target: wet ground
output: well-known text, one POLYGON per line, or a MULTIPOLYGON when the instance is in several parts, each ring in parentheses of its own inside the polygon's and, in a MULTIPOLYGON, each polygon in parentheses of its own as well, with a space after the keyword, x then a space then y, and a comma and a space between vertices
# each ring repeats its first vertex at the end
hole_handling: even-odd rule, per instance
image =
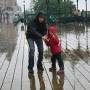
MULTIPOLYGON (((20 26, 16 27, 15 27, 11 24, 0 24, 0 90, 90 90, 90 28, 89 24, 85 25, 86 24, 81 24, 73 23, 75 24, 71 24, 59 25, 59 36, 61 39, 63 51, 62 57, 63 56, 65 68, 65 75, 63 75, 57 76, 55 71, 54 73, 49 72, 48 68, 51 66, 50 58, 44 58, 43 63, 44 68, 44 72, 43 73, 39 72, 37 72, 36 64, 37 58, 37 52, 36 50, 35 60, 34 75, 28 75, 28 69, 27 71, 28 61, 28 44, 26 40, 25 33, 25 32, 20 30, 20 26)), ((45 47, 45 51, 47 50, 46 46, 43 47, 45 47)), ((57 67, 58 69, 58 66, 57 67)))

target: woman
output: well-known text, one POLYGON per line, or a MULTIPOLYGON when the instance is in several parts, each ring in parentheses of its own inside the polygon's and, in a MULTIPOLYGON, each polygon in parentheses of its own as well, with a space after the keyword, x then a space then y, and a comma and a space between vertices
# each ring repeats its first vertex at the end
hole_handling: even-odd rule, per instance
POLYGON ((38 48, 38 52, 39 52, 37 64, 37 69, 43 71, 42 61, 43 59, 43 43, 42 39, 45 39, 45 36, 47 32, 46 24, 45 19, 45 17, 43 13, 39 12, 37 16, 36 15, 35 19, 30 22, 27 27, 27 31, 26 36, 29 46, 30 49, 29 54, 29 62, 28 67, 29 73, 32 73, 33 74, 34 61, 34 57, 35 47, 34 42, 35 42, 38 48))

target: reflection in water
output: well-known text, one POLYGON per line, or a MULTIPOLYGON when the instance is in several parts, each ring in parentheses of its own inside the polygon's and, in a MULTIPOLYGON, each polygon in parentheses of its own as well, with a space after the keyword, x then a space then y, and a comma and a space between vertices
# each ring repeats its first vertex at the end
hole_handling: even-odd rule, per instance
POLYGON ((88 35, 89 37, 88 32, 88 26, 86 24, 86 45, 87 53, 89 49, 88 44, 88 37, 89 39, 88 35))
POLYGON ((32 90, 36 90, 35 79, 34 75, 32 74, 28 74, 28 75, 30 82, 30 89, 32 90))
POLYGON ((58 77, 56 73, 57 72, 52 72, 52 80, 53 90, 65 90, 63 89, 64 81, 64 74, 62 74, 58 77))
POLYGON ((76 38, 78 42, 77 50, 80 50, 81 48, 81 44, 80 46, 81 42, 80 44, 80 39, 83 34, 84 37, 85 33, 85 28, 84 24, 80 25, 77 23, 75 25, 75 30, 74 30, 76 37, 76 38))
MULTIPOLYGON (((52 80, 53 90, 65 90, 63 89, 64 81, 64 74, 62 74, 59 76, 57 76, 56 72, 53 72, 52 75, 52 80)), ((32 74, 28 74, 28 75, 30 82, 30 90, 37 90, 36 88, 35 81, 35 76, 32 74)), ((47 90, 45 88, 45 84, 43 78, 43 73, 41 72, 36 73, 38 74, 38 77, 40 85, 40 89, 39 90, 47 90)))
POLYGON ((14 28, 13 24, 7 24, 3 23, 1 24, 0 25, 0 52, 2 53, 7 52, 7 58, 10 62, 11 58, 11 57, 15 48, 17 40, 17 30, 15 30, 15 26, 14 28))
POLYGON ((38 72, 38 76, 40 85, 40 90, 45 90, 45 84, 43 78, 43 73, 42 72, 38 72))
MULTIPOLYGON (((38 77, 40 85, 40 89, 38 90, 45 90, 45 84, 43 78, 43 72, 38 72, 37 75, 38 73, 38 77)), ((36 90, 35 80, 35 76, 32 74, 28 74, 28 75, 30 82, 30 89, 32 90, 36 90)))

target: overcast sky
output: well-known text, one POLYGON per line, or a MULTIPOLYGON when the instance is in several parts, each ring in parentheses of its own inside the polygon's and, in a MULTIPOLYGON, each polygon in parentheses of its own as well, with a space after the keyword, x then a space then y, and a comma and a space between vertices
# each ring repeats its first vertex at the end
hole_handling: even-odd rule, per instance
MULTIPOLYGON (((85 11, 85 0, 79 0, 79 8, 80 10, 84 9, 85 11)), ((33 1, 31 0, 25 0, 26 5, 26 9, 30 8, 30 3, 33 1)), ((18 5, 22 7, 23 10, 23 0, 17 0, 18 5)), ((86 0, 88 1, 88 9, 90 12, 90 0, 86 0)), ((76 5, 76 1, 78 0, 72 0, 76 5)))

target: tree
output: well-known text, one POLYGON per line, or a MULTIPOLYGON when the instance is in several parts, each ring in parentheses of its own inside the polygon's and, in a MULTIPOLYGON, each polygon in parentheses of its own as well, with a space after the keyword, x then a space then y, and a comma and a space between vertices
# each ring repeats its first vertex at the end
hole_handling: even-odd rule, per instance
POLYGON ((34 1, 34 7, 33 8, 36 14, 38 11, 42 11, 46 13, 48 12, 48 14, 51 14, 61 16, 66 16, 64 15, 69 16, 73 15, 72 14, 72 10, 75 8, 76 8, 72 1, 68 0, 38 0, 34 1))

